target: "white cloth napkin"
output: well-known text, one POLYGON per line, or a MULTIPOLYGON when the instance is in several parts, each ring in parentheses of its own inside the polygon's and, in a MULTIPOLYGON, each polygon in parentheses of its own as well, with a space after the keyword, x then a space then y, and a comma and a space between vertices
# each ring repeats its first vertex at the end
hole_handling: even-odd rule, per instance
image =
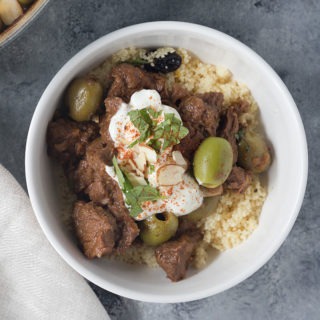
POLYGON ((110 319, 96 296, 84 279, 67 265, 51 246, 45 237, 37 222, 31 207, 29 199, 24 191, 10 174, 0 164, 0 319, 19 319, 51 319, 84 320, 110 319))

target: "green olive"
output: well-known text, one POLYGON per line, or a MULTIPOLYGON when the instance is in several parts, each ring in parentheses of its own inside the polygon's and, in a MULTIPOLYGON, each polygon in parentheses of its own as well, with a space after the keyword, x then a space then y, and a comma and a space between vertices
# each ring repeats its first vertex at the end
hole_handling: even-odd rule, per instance
POLYGON ((174 236, 177 230, 178 226, 178 218, 172 213, 164 212, 166 213, 157 214, 153 215, 139 223, 140 231, 140 237, 145 244, 152 246, 156 246, 161 244, 167 241, 174 236))
POLYGON ((34 0, 18 0, 19 3, 23 6, 27 6, 34 2, 34 0))
POLYGON ((246 130, 243 135, 239 143, 238 150, 239 152, 238 157, 238 161, 239 165, 248 170, 250 170, 255 173, 261 173, 265 171, 269 168, 271 162, 271 158, 269 150, 267 144, 265 140, 261 134, 251 130, 246 130))
POLYGON ((205 218, 216 211, 219 202, 220 196, 217 196, 213 197, 205 198, 201 206, 197 209, 189 214, 185 215, 186 216, 181 217, 181 219, 185 219, 192 222, 196 222, 204 218, 205 218))
POLYGON ((214 188, 222 184, 226 180, 230 173, 232 168, 233 162, 233 153, 232 148, 229 142, 225 139, 217 137, 209 137, 204 140, 197 149, 195 153, 193 167, 194 171, 194 175, 199 184, 204 186, 208 188, 214 188))
POLYGON ((66 103, 69 109, 69 114, 72 119, 79 122, 89 120, 90 118, 97 110, 102 101, 103 91, 102 87, 100 83, 94 79, 90 78, 78 78, 73 80, 69 86, 66 93, 66 103))

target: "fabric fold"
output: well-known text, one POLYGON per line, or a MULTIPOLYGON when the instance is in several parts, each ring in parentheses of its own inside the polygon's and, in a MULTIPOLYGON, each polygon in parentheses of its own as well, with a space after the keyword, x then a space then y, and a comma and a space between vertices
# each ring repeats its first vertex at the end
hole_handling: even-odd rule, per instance
POLYGON ((101 303, 84 279, 66 264, 49 243, 37 222, 27 195, 10 173, 0 165, 0 319, 73 319, 82 320, 110 319, 101 303))

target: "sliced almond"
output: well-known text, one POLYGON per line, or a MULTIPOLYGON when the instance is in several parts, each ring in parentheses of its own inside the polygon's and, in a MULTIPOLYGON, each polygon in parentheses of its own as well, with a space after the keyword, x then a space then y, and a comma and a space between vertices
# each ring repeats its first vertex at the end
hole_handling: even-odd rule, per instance
POLYGON ((144 178, 133 173, 127 173, 127 176, 133 186, 143 185, 147 185, 147 183, 145 179, 144 178))
POLYGON ((142 152, 138 152, 140 153, 136 153, 134 157, 134 161, 138 169, 142 172, 144 172, 146 165, 146 157, 144 153, 142 152))
POLYGON ((160 167, 157 171, 157 176, 158 184, 162 186, 166 186, 175 185, 181 182, 185 170, 183 167, 176 165, 170 164, 160 167))
POLYGON ((154 164, 157 160, 157 155, 154 149, 146 145, 140 145, 139 147, 140 151, 144 153, 147 161, 152 164, 154 164))
POLYGON ((215 188, 208 188, 201 186, 200 187, 201 192, 202 190, 203 197, 211 197, 218 196, 223 194, 223 186, 221 185, 215 188))
POLYGON ((130 172, 133 171, 139 176, 144 177, 144 175, 142 171, 138 168, 136 164, 133 160, 129 159, 128 162, 128 163, 130 167, 128 171, 130 172))
POLYGON ((186 160, 184 158, 181 152, 179 151, 173 151, 172 154, 173 159, 176 163, 177 165, 181 166, 186 170, 188 166, 188 164, 186 160))

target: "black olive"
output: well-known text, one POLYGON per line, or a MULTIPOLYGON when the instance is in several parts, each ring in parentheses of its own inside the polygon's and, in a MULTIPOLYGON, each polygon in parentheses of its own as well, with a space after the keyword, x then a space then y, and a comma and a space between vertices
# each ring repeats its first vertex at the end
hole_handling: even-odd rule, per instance
POLYGON ((181 63, 182 60, 180 55, 179 55, 175 52, 171 53, 169 53, 163 57, 159 58, 155 58, 152 64, 145 64, 144 67, 145 70, 150 72, 154 72, 167 73, 172 72, 176 70, 180 67, 181 63))

